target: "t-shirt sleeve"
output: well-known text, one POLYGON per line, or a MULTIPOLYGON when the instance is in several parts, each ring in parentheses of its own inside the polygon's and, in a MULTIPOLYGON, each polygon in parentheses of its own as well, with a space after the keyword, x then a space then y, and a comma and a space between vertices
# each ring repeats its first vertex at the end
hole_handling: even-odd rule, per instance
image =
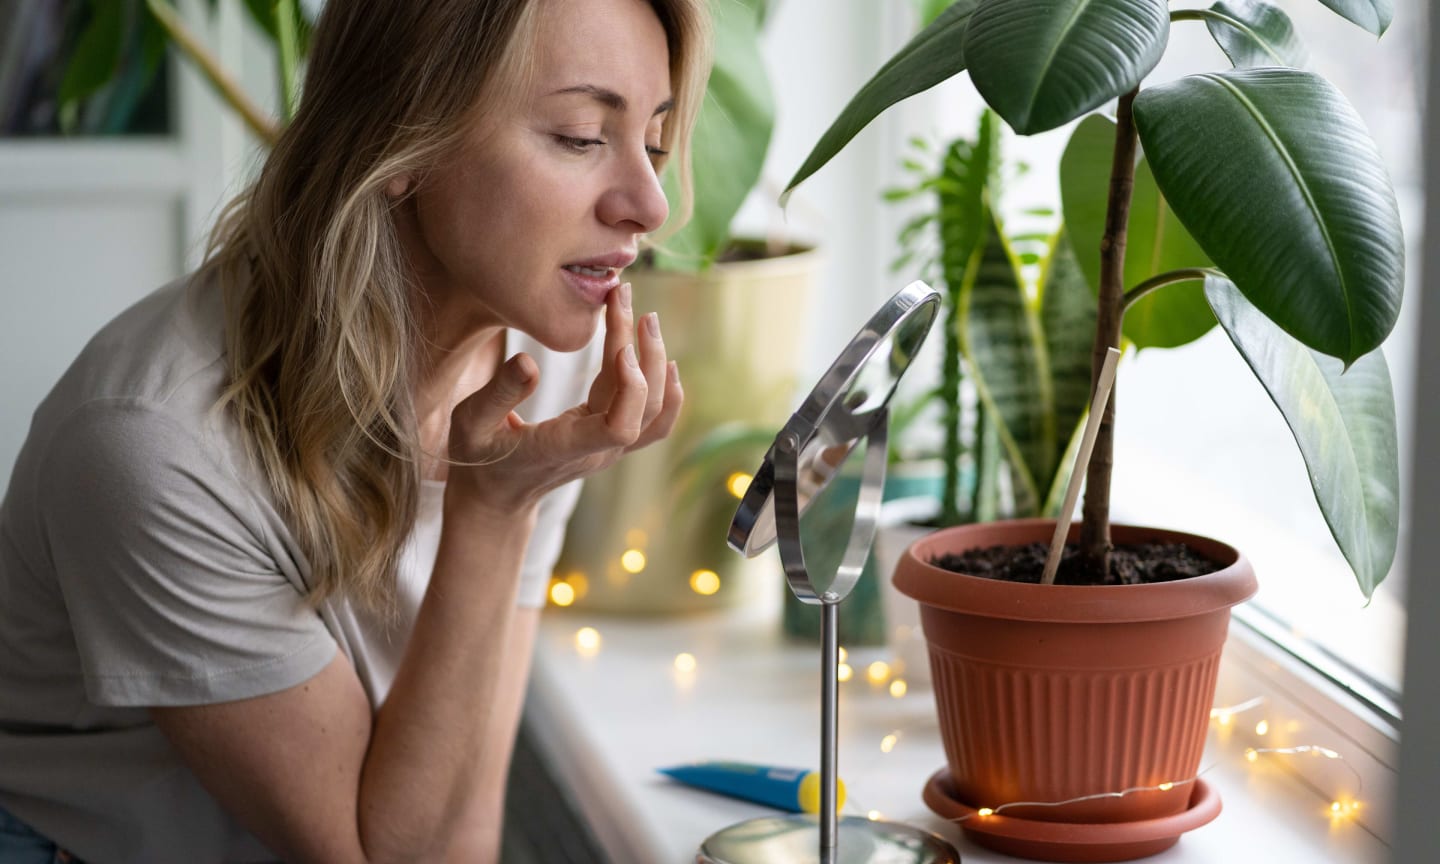
POLYGON ((39 498, 47 542, 75 636, 89 700, 97 704, 134 706, 201 704, 246 698, 288 688, 317 674, 335 654, 336 643, 278 560, 275 539, 262 514, 262 491, 246 487, 208 451, 198 435, 155 408, 128 401, 85 404, 66 419, 48 448, 39 498))

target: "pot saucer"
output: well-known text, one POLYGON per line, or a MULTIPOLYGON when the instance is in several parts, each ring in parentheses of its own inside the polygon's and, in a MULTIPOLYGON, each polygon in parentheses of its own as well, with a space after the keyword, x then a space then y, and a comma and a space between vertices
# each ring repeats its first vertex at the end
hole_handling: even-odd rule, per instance
POLYGON ((1116 823, 1064 823, 1000 815, 979 816, 976 809, 956 798, 948 769, 942 769, 931 776, 924 789, 923 798, 932 811, 949 820, 964 819, 958 824, 970 839, 981 845, 1006 854, 1038 860, 1062 862, 1104 862, 1125 861, 1153 855, 1174 845, 1183 833, 1211 822, 1221 811, 1219 792, 1199 778, 1195 780, 1189 806, 1181 813, 1158 818, 1116 823))

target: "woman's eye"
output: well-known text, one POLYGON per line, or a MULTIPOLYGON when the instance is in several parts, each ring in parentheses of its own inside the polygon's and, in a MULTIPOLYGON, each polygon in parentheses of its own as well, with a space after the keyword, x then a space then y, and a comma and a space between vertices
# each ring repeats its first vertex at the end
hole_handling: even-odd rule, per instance
POLYGON ((553 136, 557 143, 570 150, 577 152, 585 152, 605 144, 602 139, 591 139, 560 135, 553 136))

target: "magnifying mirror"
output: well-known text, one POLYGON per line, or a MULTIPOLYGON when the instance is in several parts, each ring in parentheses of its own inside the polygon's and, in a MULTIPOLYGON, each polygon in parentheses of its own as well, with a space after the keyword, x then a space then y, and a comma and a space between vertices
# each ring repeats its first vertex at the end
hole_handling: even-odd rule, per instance
MULTIPOLYGON (((728 532, 729 545, 750 558, 777 544, 791 592, 804 603, 821 606, 822 677, 821 788, 819 816, 763 817, 728 827, 704 840, 697 855, 697 864, 742 864, 816 861, 822 864, 944 864, 960 861, 957 851, 941 838, 906 825, 853 817, 836 818, 836 771, 838 692, 838 607, 858 581, 873 541, 882 498, 887 455, 888 405, 900 380, 916 356, 940 310, 939 294, 918 280, 891 296, 846 346, 775 439, 741 501, 728 532), (860 450, 863 465, 847 537, 803 537, 802 517, 860 450), (832 574, 812 574, 807 564, 806 543, 844 544, 844 553, 832 574)), ((823 558, 813 544, 809 560, 823 558)))

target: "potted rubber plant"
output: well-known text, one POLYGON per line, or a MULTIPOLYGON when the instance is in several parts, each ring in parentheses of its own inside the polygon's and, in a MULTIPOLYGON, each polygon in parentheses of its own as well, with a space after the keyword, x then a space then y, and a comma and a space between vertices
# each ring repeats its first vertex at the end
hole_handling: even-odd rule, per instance
MULTIPOLYGON (((1035 134, 1079 120, 1060 166, 1064 222, 1098 305, 1090 356, 1094 379, 1111 348, 1179 346, 1220 324, 1282 413, 1304 457, 1320 509, 1365 596, 1375 589, 1393 562, 1398 528, 1398 474, 1393 395, 1380 346, 1397 319, 1404 282, 1403 240, 1395 197, 1376 147, 1345 97, 1323 77, 1303 68, 1303 49, 1286 14, 1261 0, 1223 0, 1206 9, 1171 10, 1161 0, 957 0, 893 57, 856 95, 793 178, 793 189, 886 107, 960 73, 1018 134, 1035 134), (1214 39, 1232 66, 1141 86, 1172 39, 1214 39), (1114 120, 1086 117, 1114 101, 1114 120)), ((1064 860, 1114 860, 1158 851, 1218 811, 1218 798, 1196 775, 1230 608, 1255 592, 1255 576, 1242 554, 1219 540, 1109 523, 1114 398, 1106 401, 1085 479, 1085 503, 1058 584, 1025 584, 1002 574, 1044 554, 1054 521, 1026 520, 945 529, 920 540, 903 555, 894 583, 921 603, 948 766, 926 786, 927 801, 988 846, 1064 860), (1161 547, 1171 558, 1136 565, 1135 547, 1161 547)), ((1383 0, 1323 0, 1329 8, 1377 37, 1390 25, 1391 5, 1383 0)), ((998 253, 981 241, 969 259, 982 272, 998 253)), ((995 378, 1024 374, 1021 366, 990 370, 995 378)))
MULTIPOLYGON (((775 117, 774 95, 761 52, 761 36, 777 0, 712 0, 714 63, 692 141, 694 211, 679 232, 659 231, 656 243, 626 275, 632 284, 637 310, 656 311, 668 332, 685 334, 666 348, 682 369, 687 404, 672 435, 587 481, 569 527, 554 579, 570 586, 576 605, 598 611, 650 614, 693 612, 746 603, 775 588, 776 576, 768 562, 740 558, 725 546, 726 529, 744 483, 791 410, 802 358, 794 324, 802 320, 820 262, 815 250, 782 240, 736 235, 736 217, 747 197, 760 184, 775 117)), ((664 178, 671 203, 681 200, 673 171, 664 178)))

